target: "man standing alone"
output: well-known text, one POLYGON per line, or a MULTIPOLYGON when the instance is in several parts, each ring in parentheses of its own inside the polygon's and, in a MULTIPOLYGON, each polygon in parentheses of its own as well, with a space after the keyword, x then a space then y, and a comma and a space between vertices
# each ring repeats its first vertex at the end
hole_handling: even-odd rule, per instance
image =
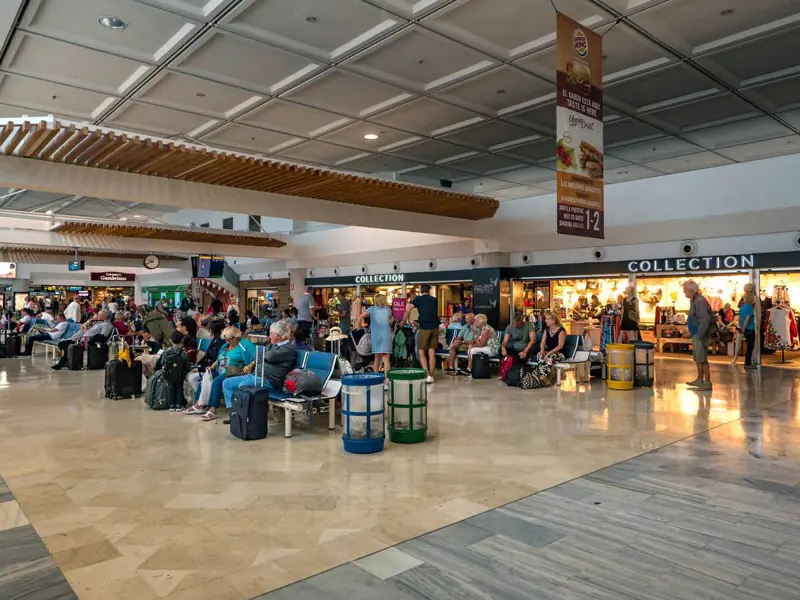
POLYGON ((313 295, 313 287, 307 287, 305 293, 300 299, 297 306, 297 329, 303 329, 309 334, 311 330, 315 309, 315 301, 313 295))
POLYGON ((687 319, 687 325, 692 339, 693 351, 693 358, 696 363, 697 371, 697 380, 686 382, 688 386, 697 388, 699 390, 711 390, 710 369, 708 359, 708 350, 711 337, 715 331, 716 324, 714 315, 708 302, 700 292, 698 284, 692 280, 688 280, 683 284, 684 294, 690 301, 690 307, 687 319))
POLYGON ((422 368, 428 372, 427 383, 431 385, 434 381, 435 361, 435 353, 438 343, 438 332, 439 328, 438 305, 436 298, 430 295, 430 286, 424 283, 421 287, 421 294, 413 299, 407 306, 403 321, 408 321, 412 311, 416 308, 419 314, 418 349, 419 358, 422 368))

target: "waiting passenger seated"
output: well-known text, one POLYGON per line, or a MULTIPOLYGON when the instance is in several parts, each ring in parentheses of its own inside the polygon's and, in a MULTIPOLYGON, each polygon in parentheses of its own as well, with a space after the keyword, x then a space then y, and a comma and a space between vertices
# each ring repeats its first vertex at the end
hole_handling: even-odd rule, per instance
POLYGON ((32 349, 35 342, 53 341, 57 342, 61 340, 69 325, 64 314, 60 313, 57 318, 57 322, 50 328, 41 333, 28 335, 27 337, 23 356, 30 356, 32 353, 32 349))
POLYGON ((293 345, 296 350, 301 351, 308 351, 310 352, 314 350, 312 346, 310 345, 308 340, 309 336, 309 332, 304 329, 300 329, 295 332, 293 345))
MULTIPOLYGON (((270 329, 270 344, 263 349, 263 387, 276 391, 282 391, 287 374, 296 367, 297 352, 296 348, 290 344, 291 329, 287 322, 279 322, 273 324, 270 329)), ((240 387, 261 384, 261 377, 257 380, 254 374, 256 364, 255 360, 245 367, 245 374, 237 377, 226 378, 222 385, 223 392, 227 405, 230 406, 233 392, 240 387)))
POLYGON ((111 322, 109 313, 105 310, 100 310, 93 319, 88 321, 83 325, 82 329, 85 329, 85 337, 89 343, 98 343, 96 342, 106 343, 111 338, 115 331, 115 329, 111 322))
POLYGON ((28 308, 24 308, 22 311, 22 317, 17 325, 16 330, 19 333, 27 333, 33 326, 35 322, 35 313, 32 309, 28 308))
POLYGON ((258 317, 253 316, 248 319, 248 325, 247 334, 263 334, 264 330, 264 327, 261 323, 258 317))
MULTIPOLYGON (((453 339, 449 347, 449 354, 444 372, 454 375, 461 374, 470 376, 471 372, 469 366, 466 370, 457 368, 458 356, 458 352, 469 352, 474 344, 474 314, 470 313, 464 316, 466 323, 460 326, 459 331, 453 339)), ((453 321, 456 321, 455 316, 460 314, 456 312, 453 321)))

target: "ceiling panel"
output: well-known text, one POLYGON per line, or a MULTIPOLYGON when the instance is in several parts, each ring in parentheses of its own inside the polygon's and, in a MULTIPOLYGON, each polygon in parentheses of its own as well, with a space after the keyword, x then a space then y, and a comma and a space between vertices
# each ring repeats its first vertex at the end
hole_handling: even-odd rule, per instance
POLYGON ((506 170, 515 169, 524 166, 522 162, 516 159, 498 155, 488 154, 481 154, 448 163, 449 168, 450 167, 484 175, 506 170))
POLYGON ((404 19, 360 0, 341 0, 321 2, 301 2, 297 0, 251 0, 245 2, 224 19, 224 26, 248 36, 325 60, 329 60, 347 54, 350 50, 373 40, 402 23, 404 19))
POLYGON ((757 116, 761 113, 756 107, 732 93, 728 93, 665 109, 648 113, 639 117, 646 122, 678 132, 728 121, 733 121, 757 116))
POLYGON ((388 81, 396 85, 422 91, 442 86, 487 69, 494 65, 496 61, 489 60, 485 55, 420 27, 412 26, 375 45, 355 58, 344 63, 344 67, 380 79, 388 81))
POLYGON ((532 103, 538 98, 542 98, 555 93, 555 85, 510 66, 504 66, 450 87, 433 95, 438 97, 477 111, 496 116, 502 112, 525 103, 532 103))
POLYGON ((375 154, 367 157, 359 159, 346 163, 346 170, 358 171, 368 173, 392 173, 415 167, 420 166, 418 163, 397 157, 380 154, 375 154))
POLYGON ((678 64, 617 83, 613 83, 604 87, 605 94, 614 100, 619 101, 636 110, 651 110, 684 101, 704 93, 712 93, 719 90, 713 81, 686 64, 678 64))
POLYGON ((785 136, 791 133, 791 131, 770 117, 759 117, 744 121, 702 129, 684 134, 684 138, 708 149, 714 149, 785 136))
POLYGON ((461 181, 454 185, 452 189, 465 193, 472 193, 486 195, 501 189, 513 187, 518 187, 515 183, 489 177, 477 177, 461 181))
POLYGON ((625 119, 609 123, 604 125, 603 134, 604 147, 608 148, 617 145, 632 143, 647 139, 654 139, 666 135, 664 132, 646 123, 633 119, 625 119))
POLYGON ((555 139, 545 138, 543 139, 527 143, 511 148, 505 149, 498 151, 503 155, 532 162, 539 162, 555 157, 556 147, 555 139))
POLYGON ((518 184, 535 184, 541 182, 552 180, 556 175, 556 171, 539 166, 531 166, 516 170, 507 171, 498 176, 502 180, 518 184))
MULTIPOLYGON (((555 40, 555 13, 549 0, 457 0, 454 3, 424 19, 423 23, 427 26, 447 34, 458 40, 508 59, 554 44, 555 40)), ((611 20, 611 15, 586 0, 560 0, 558 7, 560 11, 585 24, 595 27, 611 20)))
POLYGON ((198 115, 185 111, 162 107, 139 102, 129 102, 123 107, 106 120, 106 124, 113 127, 143 132, 154 132, 159 135, 166 136, 173 136, 193 132, 206 125, 211 121, 211 125, 216 124, 215 120, 209 120, 207 116, 198 115))
POLYGON ((459 156, 471 151, 471 149, 437 140, 428 140, 388 151, 389 154, 396 155, 401 157, 428 163, 433 163, 454 157, 459 156))
POLYGON ((410 18, 414 17, 418 18, 424 15, 450 3, 453 0, 370 0, 374 4, 383 7, 399 15, 410 18))
MULTIPOLYGON (((800 71, 800 56, 797 51, 800 35, 800 27, 781 31, 765 37, 756 39, 706 55, 696 58, 697 63, 725 80, 730 84, 737 87, 748 84, 751 80, 762 81, 772 74, 785 73, 789 70, 800 71)), ((797 7, 800 13, 800 2, 797 7)))
POLYGON ((317 141, 309 141, 301 144, 279 153, 279 156, 292 160, 327 165, 334 165, 338 162, 343 161, 359 154, 360 152, 351 148, 347 148, 340 146, 317 141))
POLYGON ((658 39, 687 55, 691 55, 759 35, 772 26, 779 26, 782 20, 800 13, 796 0, 767 0, 761 1, 743 0, 669 0, 631 16, 632 21, 650 32, 658 39))
POLYGON ((208 21, 237 0, 137 0, 137 1, 176 12, 180 12, 198 20, 208 21))
POLYGON ((469 173, 452 168, 450 165, 437 166, 427 167, 399 175, 398 179, 411 183, 436 187, 441 187, 440 180, 445 179, 454 182, 458 182, 475 177, 473 173, 469 173))
POLYGON ((177 59, 174 68, 189 73, 217 80, 235 86, 259 91, 265 94, 276 94, 297 83, 311 76, 321 68, 320 64, 305 57, 219 30, 213 30, 177 59))
POLYGON ((217 83, 210 80, 174 72, 163 72, 137 94, 137 98, 165 106, 211 116, 217 118, 232 118, 263 99, 263 97, 252 92, 217 83))
POLYGON ((300 143, 301 139, 286 134, 270 131, 264 129, 235 124, 228 124, 207 135, 202 138, 204 142, 210 145, 236 149, 246 152, 253 152, 261 154, 270 154, 288 146, 293 142, 300 143))
POLYGON ((742 162, 762 159, 789 154, 800 153, 800 135, 793 135, 784 137, 768 140, 722 149, 717 152, 735 161, 742 162))
POLYGON ((476 113, 441 102, 428 97, 421 97, 370 117, 370 121, 415 133, 430 136, 456 125, 467 122, 474 122, 479 119, 485 119, 476 113))
POLYGON ((518 124, 531 127, 540 132, 556 136, 556 104, 553 102, 504 116, 505 120, 518 124))
POLYGON ((0 103, 25 106, 45 114, 52 113, 85 120, 93 120, 95 110, 106 102, 109 96, 75 87, 67 86, 44 80, 12 75, 1 75, 0 80, 0 103))
POLYGON ((256 108, 237 119, 238 122, 295 135, 307 137, 313 137, 331 129, 332 127, 344 125, 351 120, 336 114, 291 102, 284 100, 276 99, 256 108))
POLYGON ((22 33, 18 33, 12 41, 2 63, 2 69, 50 81, 55 81, 111 94, 119 94, 125 92, 151 69, 140 62, 107 54, 99 51, 45 37, 22 33))
POLYGON ((734 161, 712 152, 700 152, 693 154, 673 157, 646 163, 647 167, 666 173, 676 173, 707 168, 720 166, 733 163, 734 161))
MULTIPOLYGON (((488 195, 499 200, 511 200, 552 194, 554 192, 549 189, 532 186, 516 186, 488 192, 487 195, 488 195)), ((475 193, 480 193, 477 189, 475 193)))
POLYGON ((653 161, 666 158, 696 153, 702 151, 702 148, 690 143, 674 137, 670 137, 612 149, 607 152, 620 159, 631 162, 638 163, 653 161))
POLYGON ((408 133, 364 122, 357 122, 330 133, 323 135, 318 138, 323 141, 339 144, 372 152, 381 151, 411 137, 408 133), (378 135, 377 139, 366 139, 364 135, 378 135))
POLYGON ((742 92, 747 98, 774 111, 782 111, 791 109, 796 107, 800 107, 800 75, 795 76, 748 88, 742 92))
POLYGON ((200 24, 186 17, 135 2, 120 2, 116 0, 42 0, 29 3, 21 22, 22 28, 44 35, 148 62, 161 62, 169 58, 191 33, 199 28, 200 24), (99 24, 98 19, 104 15, 110 15, 120 19, 127 25, 121 30, 110 29, 99 24))
POLYGON ((529 129, 498 121, 488 121, 441 137, 440 139, 484 150, 492 149, 533 137, 539 137, 529 129))
POLYGON ((657 176, 661 175, 662 173, 654 169, 638 165, 631 165, 612 170, 606 170, 604 173, 604 179, 606 183, 618 183, 657 176))
POLYGON ((404 92, 402 89, 349 72, 335 70, 328 72, 297 88, 286 94, 285 98, 315 107, 356 117, 361 117, 380 111, 411 97, 410 93, 404 92))

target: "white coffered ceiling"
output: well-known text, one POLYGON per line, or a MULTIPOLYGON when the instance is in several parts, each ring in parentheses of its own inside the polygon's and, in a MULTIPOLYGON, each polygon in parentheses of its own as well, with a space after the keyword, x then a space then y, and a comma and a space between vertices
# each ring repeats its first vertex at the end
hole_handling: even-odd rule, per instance
MULTIPOLYGON (((183 136, 214 146, 369 173, 394 174, 398 179, 438 186, 438 179, 451 179, 457 189, 508 199, 547 194, 555 188, 554 13, 550 0, 29 0, 0 63, 0 117, 46 113, 165 136, 183 136), (118 17, 127 27, 112 31, 97 22, 101 16, 118 17)), ((552 0, 559 9, 604 34, 607 182, 617 182, 800 152, 800 0, 552 0)))

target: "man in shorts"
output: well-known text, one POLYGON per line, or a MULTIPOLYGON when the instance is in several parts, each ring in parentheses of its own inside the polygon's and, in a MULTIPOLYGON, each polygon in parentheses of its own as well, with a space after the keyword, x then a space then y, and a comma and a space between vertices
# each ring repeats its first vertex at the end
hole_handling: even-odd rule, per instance
POLYGON ((684 294, 690 301, 690 307, 687 319, 687 324, 692 339, 693 355, 697 370, 697 380, 686 382, 688 386, 701 390, 711 390, 710 369, 708 359, 708 352, 710 339, 716 328, 716 321, 709 303, 700 292, 698 284, 692 280, 688 280, 683 284, 684 294))
POLYGON ((417 333, 418 341, 418 353, 421 366, 428 372, 427 383, 431 385, 434 381, 435 355, 438 345, 439 323, 437 299, 430 295, 430 286, 424 283, 421 287, 421 294, 412 299, 407 306, 403 321, 408 322, 412 312, 415 308, 419 314, 419 328, 417 333))

